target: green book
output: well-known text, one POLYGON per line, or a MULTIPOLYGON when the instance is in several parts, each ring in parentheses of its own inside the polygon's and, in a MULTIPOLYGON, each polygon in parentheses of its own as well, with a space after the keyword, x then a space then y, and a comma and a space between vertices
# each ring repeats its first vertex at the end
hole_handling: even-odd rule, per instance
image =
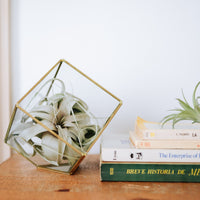
POLYGON ((110 162, 105 162, 101 161, 100 167, 101 175, 101 181, 139 181, 137 182, 143 181, 150 182, 148 181, 161 182, 200 182, 200 164, 186 163, 181 163, 177 164, 171 163, 126 163, 120 162, 116 163, 110 162))

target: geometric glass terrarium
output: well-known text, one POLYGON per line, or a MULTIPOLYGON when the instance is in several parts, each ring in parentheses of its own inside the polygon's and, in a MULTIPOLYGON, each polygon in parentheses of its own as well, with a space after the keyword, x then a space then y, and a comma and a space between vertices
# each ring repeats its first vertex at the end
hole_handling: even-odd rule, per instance
POLYGON ((12 148, 30 161, 37 167, 72 174, 89 151, 109 123, 116 113, 122 104, 121 100, 116 97, 86 75, 66 61, 62 59, 57 62, 16 104, 12 115, 5 139, 5 142, 12 148))

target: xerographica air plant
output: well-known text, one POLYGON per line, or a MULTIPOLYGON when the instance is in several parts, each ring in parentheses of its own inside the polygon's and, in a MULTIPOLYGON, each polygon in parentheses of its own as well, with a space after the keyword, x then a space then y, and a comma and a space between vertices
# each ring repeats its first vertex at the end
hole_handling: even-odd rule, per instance
POLYGON ((171 114, 163 118, 162 123, 162 125, 165 125, 167 122, 172 121, 172 126, 174 127, 176 123, 181 122, 179 121, 189 120, 193 123, 200 123, 200 106, 198 101, 200 97, 198 96, 196 96, 197 88, 199 87, 200 83, 200 82, 198 82, 193 92, 192 99, 193 105, 190 105, 186 99, 182 91, 183 96, 183 100, 182 100, 178 98, 177 99, 180 106, 180 108, 177 108, 170 111, 176 112, 171 114))
POLYGON ((61 83, 63 88, 61 93, 56 93, 50 96, 43 97, 33 106, 29 112, 32 118, 24 114, 21 119, 17 127, 13 130, 11 135, 22 153, 29 157, 34 156, 36 152, 44 159, 51 164, 58 166, 63 160, 68 160, 69 164, 73 164, 80 156, 80 152, 85 153, 92 143, 97 135, 100 128, 97 120, 94 115, 90 112, 86 103, 79 98, 65 91, 64 83, 59 79, 55 79, 52 81, 58 81, 61 83), (67 144, 55 136, 57 135, 68 143, 67 144), (71 146, 78 150, 78 152, 74 150, 71 146), (47 127, 48 129, 44 128, 47 127))

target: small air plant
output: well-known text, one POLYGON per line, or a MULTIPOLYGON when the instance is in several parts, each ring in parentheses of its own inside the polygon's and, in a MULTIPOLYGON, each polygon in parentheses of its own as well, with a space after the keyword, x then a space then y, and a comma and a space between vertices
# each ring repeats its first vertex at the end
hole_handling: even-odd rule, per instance
MULTIPOLYGON (((80 155, 75 151, 38 123, 37 124, 37 120, 45 126, 70 144, 81 152, 86 152, 90 145, 94 140, 97 135, 99 130, 99 126, 97 120, 89 110, 87 104, 79 98, 65 91, 65 86, 63 82, 59 79, 51 79, 42 86, 39 91, 49 82, 59 81, 62 85, 62 89, 60 93, 56 93, 50 96, 41 97, 41 99, 31 108, 29 112, 36 120, 32 120, 29 116, 23 115, 21 119, 19 124, 12 131, 11 136, 14 141, 17 145, 21 153, 28 157, 33 157, 37 153, 45 160, 51 164, 58 166, 62 163, 62 160, 68 160, 68 163, 72 165, 79 159, 80 155)), ((39 92, 35 94, 39 96, 39 92)), ((33 102, 33 98, 29 104, 33 102)))
POLYGON ((186 99, 182 90, 183 100, 177 98, 178 102, 181 107, 182 108, 179 108, 171 110, 177 112, 172 114, 165 116, 162 121, 162 125, 165 125, 167 122, 172 121, 172 125, 174 129, 175 124, 181 121, 188 120, 192 121, 192 123, 200 123, 200 106, 198 101, 200 97, 198 95, 196 98, 196 93, 197 89, 200 84, 200 82, 198 82, 194 89, 192 98, 193 106, 190 106, 190 105, 186 99))

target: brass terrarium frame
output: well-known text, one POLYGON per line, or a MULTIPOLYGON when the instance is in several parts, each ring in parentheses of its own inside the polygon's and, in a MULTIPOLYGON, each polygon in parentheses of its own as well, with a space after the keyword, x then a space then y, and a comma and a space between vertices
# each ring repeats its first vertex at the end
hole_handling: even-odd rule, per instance
MULTIPOLYGON (((16 104, 9 124, 5 139, 5 143, 6 143, 12 148, 27 159, 32 163, 38 168, 46 169, 48 170, 52 170, 58 172, 71 174, 76 170, 80 163, 85 157, 90 150, 101 135, 121 106, 122 105, 122 101, 110 92, 96 82, 81 71, 65 60, 61 59, 31 88, 16 104), (103 126, 94 140, 90 145, 86 152, 82 152, 74 147, 74 146, 70 144, 52 130, 39 121, 38 119, 33 116, 23 108, 19 105, 39 84, 57 67, 58 67, 55 73, 54 77, 55 79, 56 78, 61 66, 64 62, 69 67, 70 67, 81 75, 83 76, 105 92, 118 101, 118 105, 117 105, 112 113, 103 126), (80 155, 80 157, 73 166, 69 172, 67 172, 59 171, 55 169, 45 168, 45 166, 40 166, 35 163, 30 159, 19 152, 10 144, 8 144, 8 137, 15 117, 17 110, 18 109, 24 113, 33 120, 44 128, 54 136, 71 148, 80 155)), ((54 79, 51 82, 50 86, 47 93, 49 93, 54 83, 54 79)))

